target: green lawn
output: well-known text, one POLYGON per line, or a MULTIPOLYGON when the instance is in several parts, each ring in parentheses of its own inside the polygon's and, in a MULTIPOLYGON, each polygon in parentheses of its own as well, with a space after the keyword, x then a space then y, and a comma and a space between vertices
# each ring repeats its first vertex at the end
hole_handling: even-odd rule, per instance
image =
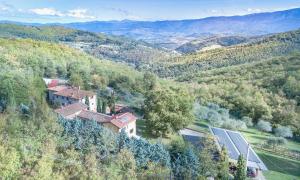
POLYGON ((188 128, 193 130, 205 133, 210 133, 209 128, 208 129, 209 124, 207 122, 203 121, 196 120, 195 122, 188 126, 188 128))
MULTIPOLYGON (((262 133, 256 129, 252 128, 248 128, 247 130, 241 131, 241 132, 243 135, 247 140, 250 144, 257 145, 262 143, 266 140, 269 138, 267 137, 274 136, 270 133, 262 133)), ((288 140, 286 145, 283 146, 287 148, 290 150, 299 151, 300 151, 300 143, 295 141, 288 140)))
POLYGON ((277 180, 275 179, 282 180, 293 180, 300 179, 300 162, 284 158, 278 156, 272 155, 269 153, 265 153, 261 151, 255 150, 256 152, 268 168, 270 170, 263 173, 268 180, 277 180))

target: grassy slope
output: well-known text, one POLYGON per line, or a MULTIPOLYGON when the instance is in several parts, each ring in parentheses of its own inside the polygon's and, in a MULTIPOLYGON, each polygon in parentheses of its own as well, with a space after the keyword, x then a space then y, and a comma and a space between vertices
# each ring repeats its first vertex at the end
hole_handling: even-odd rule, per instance
POLYGON ((266 165, 270 171, 264 172, 264 174, 268 180, 272 180, 276 179, 280 180, 284 179, 287 180, 295 180, 300 178, 300 170, 299 172, 300 167, 300 163, 299 161, 295 161, 266 153, 259 151, 256 150, 256 151, 262 160, 266 165))
MULTIPOLYGON (((258 129, 248 128, 247 130, 243 130, 242 133, 244 137, 248 140, 248 142, 254 145, 258 145, 262 143, 268 139, 268 137, 272 137, 275 135, 268 133, 263 133, 257 130, 258 129)), ((300 152, 300 143, 295 141, 289 140, 288 140, 286 145, 283 146, 289 149, 289 150, 293 150, 298 151, 300 152)))

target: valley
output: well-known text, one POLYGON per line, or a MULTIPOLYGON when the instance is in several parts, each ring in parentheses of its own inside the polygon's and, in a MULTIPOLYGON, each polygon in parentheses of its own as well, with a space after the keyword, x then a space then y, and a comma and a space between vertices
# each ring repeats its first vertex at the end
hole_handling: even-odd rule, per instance
POLYGON ((300 177, 298 170, 300 166, 300 28, 300 8, 286 10, 237 16, 221 16, 198 19, 146 21, 125 20, 119 21, 97 21, 62 23, 19 23, 7 21, 0 22, 0 178, 41 179, 53 178, 64 179, 206 179, 233 179, 240 180, 260 178, 269 180, 278 179, 296 179, 300 177), (134 135, 128 136, 129 131, 125 133, 127 119, 121 118, 124 114, 120 111, 116 112, 116 107, 126 107, 130 116, 134 118, 134 135), (81 108, 72 114, 71 120, 65 113, 70 109, 64 104, 77 94, 80 98, 81 108), (59 104, 55 103, 55 95, 49 100, 49 90, 62 87, 73 91, 67 95, 59 95, 63 102, 59 104), (248 150, 253 154, 257 153, 258 162, 248 160, 248 150), (182 130, 202 135, 187 138, 182 134, 182 130), (226 134, 227 140, 211 129, 213 127, 226 134), (55 86, 51 87, 42 79, 54 82, 55 86), (114 131, 114 122, 118 128, 114 131), (237 138, 232 134, 240 134, 237 138), (234 146, 234 153, 230 146, 234 146), (278 166, 283 163, 285 167, 278 166))

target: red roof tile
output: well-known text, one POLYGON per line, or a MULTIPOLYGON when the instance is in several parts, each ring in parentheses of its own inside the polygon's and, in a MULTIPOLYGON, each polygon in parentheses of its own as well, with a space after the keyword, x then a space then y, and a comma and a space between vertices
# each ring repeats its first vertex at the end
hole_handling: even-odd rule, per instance
POLYGON ((67 106, 63 107, 59 109, 56 109, 55 112, 59 114, 64 117, 65 117, 76 114, 76 113, 80 113, 79 112, 87 109, 87 105, 86 105, 82 103, 73 103, 75 104, 71 104, 67 106))
POLYGON ((131 113, 128 112, 126 113, 115 115, 111 121, 111 123, 115 125, 116 126, 121 129, 122 128, 126 126, 130 123, 136 121, 137 118, 131 113))
POLYGON ((100 123, 108 123, 110 122, 112 118, 111 116, 99 113, 86 110, 85 110, 81 112, 80 113, 78 116, 79 118, 87 120, 94 120, 100 123))
POLYGON ((50 87, 46 88, 50 91, 53 91, 58 92, 68 88, 69 87, 64 85, 60 85, 58 86, 50 87))
POLYGON ((62 90, 55 93, 53 94, 60 96, 69 97, 75 99, 82 99, 86 97, 86 96, 91 97, 97 94, 94 94, 96 93, 90 91, 80 90, 79 88, 69 87, 67 88, 62 90))

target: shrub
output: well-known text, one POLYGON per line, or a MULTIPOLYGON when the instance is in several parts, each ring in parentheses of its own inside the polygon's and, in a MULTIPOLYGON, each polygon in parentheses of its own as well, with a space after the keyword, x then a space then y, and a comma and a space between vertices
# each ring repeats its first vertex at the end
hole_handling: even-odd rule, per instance
POLYGON ((259 121, 256 126, 260 131, 269 132, 273 131, 272 130, 272 128, 270 122, 265 121, 263 120, 259 120, 259 121))
POLYGON ((282 137, 289 138, 293 137, 293 134, 291 129, 289 128, 291 127, 284 126, 280 126, 274 129, 274 131, 275 135, 279 137, 282 137))
POLYGON ((247 128, 248 127, 252 127, 253 125, 252 118, 248 117, 249 116, 244 116, 241 120, 246 123, 247 128))
POLYGON ((285 139, 281 137, 269 137, 266 142, 266 144, 270 146, 274 149, 276 146, 283 145, 287 143, 286 139, 285 139))
POLYGON ((245 123, 245 122, 239 120, 231 119, 226 119, 223 123, 221 127, 227 129, 237 130, 238 128, 238 130, 247 129, 247 127, 245 123))

